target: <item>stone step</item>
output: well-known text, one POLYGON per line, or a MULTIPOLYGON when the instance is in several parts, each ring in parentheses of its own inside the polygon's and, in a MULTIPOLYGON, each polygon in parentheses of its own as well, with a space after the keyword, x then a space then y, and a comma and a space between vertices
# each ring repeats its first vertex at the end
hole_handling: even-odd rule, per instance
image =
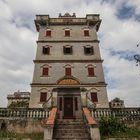
POLYGON ((67 122, 69 123, 63 122, 56 122, 56 125, 85 125, 85 123, 83 122, 67 122))
POLYGON ((90 139, 89 135, 76 135, 78 136, 74 135, 56 135, 52 138, 57 140, 60 139, 83 139, 87 140, 90 139))
POLYGON ((83 120, 81 119, 62 119, 64 120, 60 119, 55 120, 58 122, 67 122, 65 123, 72 122, 83 122, 83 120))
POLYGON ((62 119, 57 119, 57 120, 54 127, 53 140, 90 140, 90 136, 88 132, 88 130, 86 124, 85 124, 83 119, 68 119, 60 120, 62 119))
POLYGON ((61 128, 63 129, 54 129, 54 132, 58 131, 56 132, 59 133, 87 133, 88 132, 87 129, 81 129, 83 128, 77 129, 65 129, 61 128))
POLYGON ((70 125, 64 124, 66 125, 56 125, 55 124, 54 129, 81 129, 79 128, 83 129, 87 129, 86 125, 70 125))
POLYGON ((87 137, 85 138, 53 138, 53 140, 91 140, 91 138, 87 137))

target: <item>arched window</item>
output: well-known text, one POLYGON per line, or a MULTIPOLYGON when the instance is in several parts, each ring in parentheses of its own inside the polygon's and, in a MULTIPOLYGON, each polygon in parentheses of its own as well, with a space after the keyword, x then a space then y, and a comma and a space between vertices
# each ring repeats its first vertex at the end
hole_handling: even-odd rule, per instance
POLYGON ((89 78, 90 77, 94 77, 95 75, 95 66, 91 64, 88 64, 90 65, 86 66, 89 78))
POLYGON ((41 66, 42 72, 42 76, 46 77, 49 76, 49 68, 51 68, 51 66, 50 66, 46 64, 46 65, 41 66))
POLYGON ((72 66, 69 64, 68 64, 64 66, 65 70, 65 76, 72 76, 72 66))

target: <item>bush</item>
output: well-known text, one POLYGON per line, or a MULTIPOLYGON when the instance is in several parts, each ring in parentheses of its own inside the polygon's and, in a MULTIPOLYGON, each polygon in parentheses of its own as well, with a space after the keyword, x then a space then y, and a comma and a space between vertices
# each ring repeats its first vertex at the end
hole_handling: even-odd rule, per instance
POLYGON ((100 132, 102 136, 110 136, 114 135, 119 132, 126 132, 127 130, 127 128, 124 123, 120 122, 117 118, 111 117, 101 117, 101 120, 99 121, 100 127, 100 132))

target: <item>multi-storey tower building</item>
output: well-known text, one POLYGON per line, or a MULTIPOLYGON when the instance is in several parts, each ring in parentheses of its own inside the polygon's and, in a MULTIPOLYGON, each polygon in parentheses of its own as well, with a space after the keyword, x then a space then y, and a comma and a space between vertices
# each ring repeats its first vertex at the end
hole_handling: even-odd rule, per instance
POLYGON ((104 107, 104 108, 109 106, 107 96, 106 88, 106 84, 104 78, 103 70, 102 65, 103 60, 101 59, 99 47, 99 41, 97 36, 97 32, 99 28, 101 21, 99 15, 91 14, 81 18, 77 18, 75 14, 71 15, 67 13, 64 15, 59 14, 59 18, 50 18, 49 15, 37 15, 35 21, 36 28, 39 33, 37 44, 37 48, 36 57, 34 61, 35 65, 32 84, 31 83, 31 88, 30 107, 41 107, 44 105, 47 109, 55 105, 58 109, 58 113, 60 118, 71 118, 75 117, 77 118, 81 116, 81 108, 84 106, 92 106, 92 103, 97 104, 97 107, 104 107))

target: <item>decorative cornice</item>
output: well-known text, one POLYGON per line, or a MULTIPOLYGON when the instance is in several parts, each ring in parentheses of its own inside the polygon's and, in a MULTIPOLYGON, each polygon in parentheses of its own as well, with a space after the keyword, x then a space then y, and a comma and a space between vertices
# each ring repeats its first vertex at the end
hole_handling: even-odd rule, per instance
POLYGON ((79 63, 92 62, 97 63, 101 63, 104 61, 102 60, 33 60, 34 63, 70 63, 75 62, 79 63))
POLYGON ((48 84, 44 83, 33 83, 29 84, 32 86, 30 87, 37 86, 42 86, 51 87, 49 86, 54 87, 86 87, 91 86, 96 87, 94 86, 99 87, 105 87, 108 85, 104 82, 99 82, 97 83, 85 83, 87 84, 83 83, 82 83, 78 85, 60 85, 53 83, 48 84))
POLYGON ((78 42, 79 43, 80 42, 85 43, 89 42, 87 43, 91 42, 98 43, 101 41, 97 40, 39 40, 35 42, 40 43, 60 43, 64 42, 62 43, 69 42, 78 42))

